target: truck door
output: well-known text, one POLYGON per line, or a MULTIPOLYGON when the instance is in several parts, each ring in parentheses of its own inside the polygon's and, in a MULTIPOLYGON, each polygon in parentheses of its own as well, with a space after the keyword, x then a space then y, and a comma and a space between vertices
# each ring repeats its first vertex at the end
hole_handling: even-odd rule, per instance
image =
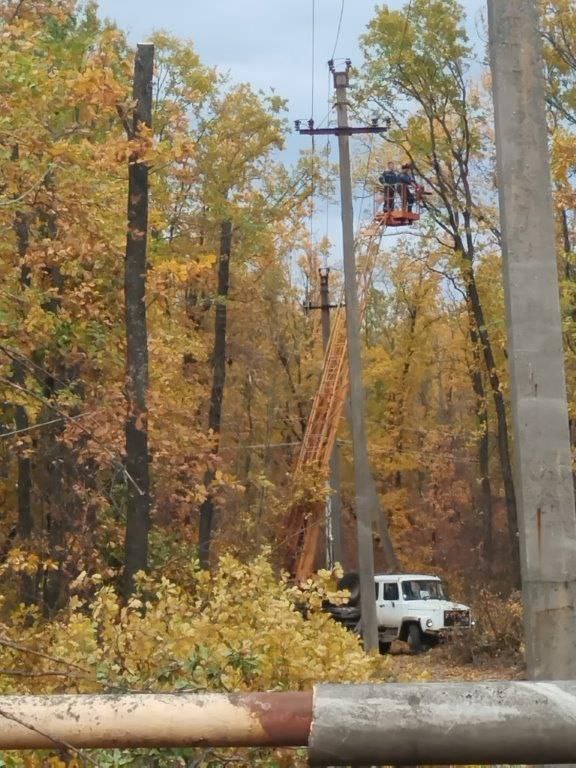
POLYGON ((387 627, 394 628, 399 626, 400 610, 398 605, 399 597, 399 591, 397 582, 381 582, 377 602, 377 617, 379 627, 387 627))

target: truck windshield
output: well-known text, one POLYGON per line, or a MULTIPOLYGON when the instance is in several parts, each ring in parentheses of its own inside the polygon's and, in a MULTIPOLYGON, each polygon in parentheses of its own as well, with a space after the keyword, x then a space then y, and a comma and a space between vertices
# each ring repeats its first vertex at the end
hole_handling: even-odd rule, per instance
POLYGON ((407 580, 402 582, 402 587, 403 599, 408 600, 433 599, 444 599, 444 594, 441 582, 434 580, 407 580))

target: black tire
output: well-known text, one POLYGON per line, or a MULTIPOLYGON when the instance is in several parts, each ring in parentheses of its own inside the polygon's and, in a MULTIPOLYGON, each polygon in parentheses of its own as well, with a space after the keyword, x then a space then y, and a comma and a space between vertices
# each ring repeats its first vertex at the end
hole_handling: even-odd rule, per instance
POLYGON ((407 640, 410 650, 414 653, 421 653, 424 649, 423 636, 419 625, 415 623, 412 623, 408 625, 407 640))
POLYGON ((379 641, 379 652, 381 655, 385 655, 389 653, 390 651, 391 646, 391 642, 389 642, 379 641))
POLYGON ((360 601, 360 581, 358 573, 351 572, 346 574, 338 581, 337 586, 340 591, 345 589, 349 591, 350 595, 347 605, 352 606, 357 606, 360 601))

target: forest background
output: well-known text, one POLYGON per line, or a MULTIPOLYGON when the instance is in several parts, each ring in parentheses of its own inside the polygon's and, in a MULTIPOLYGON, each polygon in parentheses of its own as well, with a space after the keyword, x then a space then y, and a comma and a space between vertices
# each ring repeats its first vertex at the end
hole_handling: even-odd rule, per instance
MULTIPOLYGON (((0 1, 0 219, 4 236, 0 242, 0 571, 1 589, 0 682, 1 692, 300 688, 324 680, 355 680, 391 674, 385 662, 365 657, 355 639, 317 610, 334 580, 322 572, 300 591, 281 575, 287 507, 296 492, 291 476, 322 364, 320 317, 302 307, 318 301, 318 272, 332 244, 310 237, 310 214, 335 194, 335 168, 325 148, 303 152, 297 163, 284 166, 277 157, 289 130, 282 94, 257 92, 202 64, 191 42, 156 33, 152 128, 129 134, 134 53, 121 30, 99 19, 95 4, 66 0, 0 1), (127 522, 139 490, 125 460, 125 427, 133 414, 127 377, 124 284, 129 164, 147 165, 151 184, 146 300, 149 373, 146 408, 134 422, 148 437, 149 509, 138 520, 141 549, 126 579, 127 522), (209 511, 212 522, 205 544, 208 569, 198 567, 199 521, 209 511), (295 607, 309 603, 307 620, 295 607), (135 562, 147 564, 147 574, 138 574, 135 562)), ((476 643, 491 651, 520 651, 518 544, 509 421, 508 381, 489 75, 467 37, 465 11, 456 0, 413 0, 400 10, 379 7, 361 40, 364 60, 354 72, 353 112, 358 120, 391 117, 388 136, 355 144, 356 196, 369 201, 384 160, 410 161, 431 195, 415 231, 382 240, 363 327, 369 449, 377 489, 402 569, 439 573, 482 617, 476 643)), ((572 441, 576 441, 576 298, 573 255, 576 100, 576 4, 571 0, 541 3, 572 441)), ((7 766, 81 763, 162 765, 293 764, 294 755, 145 754, 110 752, 78 756, 63 747, 52 754, 1 757, 7 766)), ((346 539, 343 568, 354 568, 355 548, 350 438, 344 422, 339 435, 346 539)), ((339 297, 339 276, 333 271, 333 296, 339 297)), ((386 566, 375 537, 378 564, 386 566)))

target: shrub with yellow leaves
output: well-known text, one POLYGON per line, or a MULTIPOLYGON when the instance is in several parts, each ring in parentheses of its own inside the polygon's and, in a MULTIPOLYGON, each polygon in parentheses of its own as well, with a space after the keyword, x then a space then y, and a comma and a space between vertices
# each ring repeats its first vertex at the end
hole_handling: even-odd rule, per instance
MULTIPOLYGON (((91 598, 74 596, 57 621, 47 622, 24 607, 11 616, 11 625, 2 627, 0 639, 0 668, 17 668, 28 675, 2 679, 2 692, 39 693, 113 691, 227 691, 309 689, 314 683, 363 681, 385 676, 387 661, 365 655, 357 638, 321 611, 321 603, 328 598, 337 600, 332 574, 323 571, 301 589, 290 584, 285 576, 278 579, 265 553, 247 565, 224 555, 214 575, 192 568, 185 586, 141 575, 137 594, 125 605, 110 585, 103 586, 98 576, 81 575, 73 586, 84 595, 92 591, 91 598)), ((98 752, 97 765, 137 764, 142 757, 135 753, 122 752, 122 763, 108 761, 111 754, 98 752)), ((245 765, 279 765, 279 758, 259 750, 257 760, 252 752, 245 765)), ((176 765, 185 763, 165 762, 139 763, 149 765, 176 765)), ((183 759, 194 751, 181 750, 176 753, 183 759)), ((211 759, 194 765, 219 765, 211 759)), ((25 765, 17 755, 11 765, 25 765)), ((298 764, 292 751, 289 764, 298 764)))

